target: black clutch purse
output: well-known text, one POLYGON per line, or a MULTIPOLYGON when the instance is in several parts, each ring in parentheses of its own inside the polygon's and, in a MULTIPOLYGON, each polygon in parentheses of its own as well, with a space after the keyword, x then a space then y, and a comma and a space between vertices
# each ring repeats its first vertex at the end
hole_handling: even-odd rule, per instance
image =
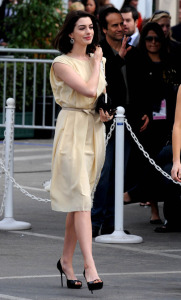
POLYGON ((107 111, 109 114, 110 115, 114 114, 116 110, 116 108, 114 108, 112 102, 111 98, 107 95, 107 92, 106 94, 102 93, 97 99, 97 103, 96 106, 95 111, 99 113, 99 109, 103 109, 105 113, 107 111))

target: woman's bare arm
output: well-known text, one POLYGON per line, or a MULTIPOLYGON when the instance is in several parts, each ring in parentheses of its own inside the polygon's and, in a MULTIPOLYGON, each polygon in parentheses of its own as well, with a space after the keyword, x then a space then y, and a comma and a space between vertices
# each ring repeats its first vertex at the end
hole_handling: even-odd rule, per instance
POLYGON ((54 63, 53 67, 55 74, 58 78, 62 80, 69 86, 81 94, 88 97, 95 97, 97 92, 97 88, 99 80, 100 69, 100 65, 102 57, 102 49, 99 47, 97 47, 93 58, 93 68, 91 76, 87 82, 83 79, 69 66, 65 64, 59 63, 54 63))
POLYGON ((173 158, 173 165, 171 173, 173 179, 181 182, 181 164, 180 160, 181 142, 181 85, 180 85, 177 96, 177 101, 175 113, 175 119, 173 128, 172 139, 173 158))

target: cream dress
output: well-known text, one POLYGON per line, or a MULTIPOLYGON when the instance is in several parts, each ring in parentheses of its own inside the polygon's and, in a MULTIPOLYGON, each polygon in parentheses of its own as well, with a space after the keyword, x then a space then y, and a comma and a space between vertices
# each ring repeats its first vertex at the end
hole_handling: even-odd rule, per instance
MULTIPOLYGON (((55 99, 56 103, 62 107, 57 120, 53 146, 52 163, 52 172, 50 193, 52 209, 56 211, 70 212, 75 211, 90 211, 92 206, 91 193, 95 183, 96 177, 100 174, 105 158, 105 126, 100 120, 99 114, 95 112, 96 98, 104 91, 106 84, 104 72, 101 68, 97 92, 97 97, 89 98, 80 94, 71 88, 55 76, 52 66, 51 68, 50 75, 50 81, 55 99)), ((66 55, 62 55, 55 58, 53 63, 58 62, 69 65, 86 81, 90 78, 93 67, 92 55, 88 61, 72 58, 66 55)), ((105 65, 105 58, 102 58, 103 65, 105 65)))

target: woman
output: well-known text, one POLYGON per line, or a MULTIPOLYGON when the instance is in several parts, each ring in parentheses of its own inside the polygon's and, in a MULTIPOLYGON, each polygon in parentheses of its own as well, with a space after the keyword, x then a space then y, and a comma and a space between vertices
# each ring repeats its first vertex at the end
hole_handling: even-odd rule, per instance
POLYGON ((175 69, 176 68, 180 78, 181 80, 181 55, 180 57, 181 49, 181 44, 172 38, 171 25, 171 17, 169 12, 168 11, 158 10, 157 12, 156 10, 149 21, 150 22, 155 22, 160 25, 164 33, 166 41, 166 45, 170 58, 174 64, 175 69))
POLYGON ((111 118, 108 113, 100 109, 100 115, 95 112, 96 100, 99 95, 105 90, 106 83, 104 73, 100 65, 106 61, 102 56, 102 49, 96 46, 98 43, 98 31, 94 17, 86 12, 82 11, 72 11, 67 16, 63 26, 55 39, 55 46, 63 55, 56 57, 52 65, 50 75, 50 80, 54 96, 56 101, 62 108, 57 120, 53 150, 51 187, 50 191, 52 210, 67 212, 64 244, 63 253, 57 264, 60 273, 65 275, 67 279, 67 287, 72 288, 81 288, 82 284, 76 277, 74 273, 72 263, 73 255, 78 239, 84 260, 84 275, 86 279, 88 287, 91 291, 103 288, 103 281, 98 276, 92 254, 92 233, 90 212, 92 204, 91 201, 91 192, 98 174, 99 174, 103 164, 105 151, 104 139, 105 131, 103 122, 110 120, 111 118))
MULTIPOLYGON (((150 130, 152 131, 153 143, 150 147, 151 153, 154 157, 158 153, 165 143, 168 135, 168 131, 172 129, 174 117, 175 104, 176 100, 176 95, 175 91, 172 87, 177 85, 177 78, 172 76, 172 70, 175 75, 172 63, 168 58, 168 52, 165 46, 165 38, 163 32, 161 28, 158 24, 153 22, 148 22, 144 27, 141 34, 140 38, 139 49, 142 56, 142 61, 143 83, 143 87, 149 108, 151 116, 150 117, 150 130)), ((149 136, 148 142, 151 144, 149 136)))
MULTIPOLYGON (((170 172, 173 179, 181 184, 181 84, 178 90, 177 97, 177 101, 175 113, 175 119, 173 127, 172 136, 172 144, 166 146, 163 150, 162 157, 162 161, 164 162, 164 166, 163 170, 170 174, 170 172)), ((166 222, 165 222, 164 226, 155 228, 155 232, 161 233, 176 232, 181 232, 180 216, 181 204, 180 198, 181 192, 181 186, 178 184, 172 182, 171 180, 165 179, 164 192, 164 208, 163 212, 165 217, 166 222)))
MULTIPOLYGON (((173 68, 168 58, 168 53, 165 44, 165 39, 164 34, 160 26, 156 23, 150 22, 143 27, 140 38, 139 49, 142 59, 142 64, 141 66, 143 78, 142 79, 144 92, 150 114, 149 118, 150 120, 144 140, 142 142, 145 148, 153 159, 156 160, 159 153, 166 144, 168 140, 168 136, 170 135, 173 124, 175 107, 176 97, 172 81, 170 82, 171 77, 170 75, 173 68)), ((153 176, 155 176, 155 169, 145 162, 144 163, 145 169, 142 174, 140 182, 136 189, 132 189, 125 196, 129 196, 134 199, 135 197, 145 199, 151 202, 151 215, 150 224, 161 224, 157 203, 154 199, 158 198, 157 202, 160 201, 158 193, 153 186, 150 190, 150 188, 153 176)))
POLYGON ((76 1, 72 3, 69 7, 69 12, 75 10, 83 10, 84 12, 85 8, 84 6, 80 1, 76 1))
MULTIPOLYGON (((143 63, 144 85, 146 98, 150 107, 151 116, 150 117, 150 125, 148 126, 149 134, 147 134, 146 141, 147 149, 151 157, 155 159, 161 150, 167 143, 173 125, 175 106, 176 99, 175 86, 177 86, 177 82, 175 76, 175 71, 173 68, 172 62, 169 57, 168 51, 165 45, 165 37, 162 28, 157 23, 151 22, 144 26, 141 34, 139 48, 143 58, 143 63)), ((161 223, 157 203, 154 199, 156 194, 153 188, 154 194, 150 197, 152 214, 150 222, 153 224, 157 224, 161 223)), ((150 170, 150 173, 152 177, 154 173, 150 170)))
POLYGON ((180 85, 178 90, 177 99, 176 109, 175 114, 175 118, 172 135, 172 140, 173 158, 173 166, 171 171, 171 175, 173 179, 179 182, 181 182, 181 161, 180 157, 181 149, 181 85, 180 85))
POLYGON ((83 3, 85 7, 85 11, 93 15, 97 18, 98 14, 99 6, 97 0, 82 0, 82 4, 83 3))
POLYGON ((165 38, 169 38, 171 35, 171 24, 170 26, 171 17, 169 12, 165 11, 157 10, 159 11, 155 11, 149 21, 151 22, 155 22, 159 24, 161 27, 164 33, 165 37, 165 38))

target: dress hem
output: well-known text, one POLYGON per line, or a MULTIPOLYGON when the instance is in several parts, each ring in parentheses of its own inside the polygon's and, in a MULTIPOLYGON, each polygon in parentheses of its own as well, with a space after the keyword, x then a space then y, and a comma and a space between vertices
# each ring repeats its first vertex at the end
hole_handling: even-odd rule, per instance
POLYGON ((72 210, 74 209, 70 210, 56 209, 52 208, 53 211, 62 212, 67 212, 65 213, 71 212, 75 212, 80 211, 84 212, 87 211, 91 211, 91 207, 90 209, 78 209, 72 210))

